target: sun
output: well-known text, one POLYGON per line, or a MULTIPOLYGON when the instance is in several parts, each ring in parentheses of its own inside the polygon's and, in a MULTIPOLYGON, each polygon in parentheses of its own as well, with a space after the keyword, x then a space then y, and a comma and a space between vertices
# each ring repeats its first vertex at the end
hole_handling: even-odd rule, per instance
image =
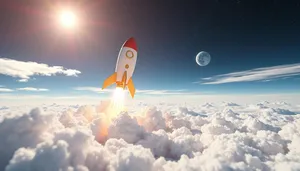
POLYGON ((76 14, 72 11, 68 10, 64 10, 59 13, 59 21, 62 27, 63 26, 65 28, 73 28, 78 24, 78 20, 76 14))

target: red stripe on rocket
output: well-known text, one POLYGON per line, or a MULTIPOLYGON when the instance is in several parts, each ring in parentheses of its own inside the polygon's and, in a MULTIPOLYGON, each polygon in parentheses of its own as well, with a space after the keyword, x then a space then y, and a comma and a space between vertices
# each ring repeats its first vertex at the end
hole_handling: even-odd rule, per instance
POLYGON ((135 68, 137 57, 137 47, 134 38, 131 38, 126 41, 125 42, 121 48, 119 53, 117 62, 116 64, 115 73, 110 76, 105 80, 103 84, 102 89, 104 89, 112 84, 116 83, 116 86, 124 89, 127 87, 133 99, 135 92, 135 88, 132 80, 132 76, 135 68))

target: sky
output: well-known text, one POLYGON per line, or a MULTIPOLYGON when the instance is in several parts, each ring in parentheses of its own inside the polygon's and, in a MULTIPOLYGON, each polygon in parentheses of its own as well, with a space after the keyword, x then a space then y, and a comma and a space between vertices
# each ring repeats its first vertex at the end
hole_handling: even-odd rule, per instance
POLYGON ((114 0, 88 1, 79 0, 75 1, 11 1, 5 0, 0 5, 0 97, 4 97, 45 96, 65 97, 76 96, 88 96, 99 97, 108 95, 110 92, 100 90, 104 80, 114 72, 119 51, 123 43, 130 37, 134 37, 138 47, 138 57, 133 79, 137 92, 137 97, 144 95, 179 95, 212 94, 216 95, 233 94, 278 94, 282 93, 291 94, 299 93, 300 77, 300 33, 300 2, 277 0, 255 1, 191 0, 187 2, 166 0, 141 1, 137 0, 118 1, 114 0), (57 12, 68 9, 74 12, 78 18, 78 23, 74 28, 70 29, 63 28, 58 22, 57 12), (206 66, 202 67, 197 65, 195 58, 199 51, 207 51, 211 56, 211 62, 206 66))

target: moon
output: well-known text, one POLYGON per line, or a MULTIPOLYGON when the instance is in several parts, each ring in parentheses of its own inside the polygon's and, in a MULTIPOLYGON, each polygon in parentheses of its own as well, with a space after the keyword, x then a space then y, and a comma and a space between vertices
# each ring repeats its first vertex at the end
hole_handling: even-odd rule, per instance
POLYGON ((209 64, 211 60, 210 54, 204 51, 202 51, 198 53, 196 57, 196 63, 200 66, 205 66, 209 64))

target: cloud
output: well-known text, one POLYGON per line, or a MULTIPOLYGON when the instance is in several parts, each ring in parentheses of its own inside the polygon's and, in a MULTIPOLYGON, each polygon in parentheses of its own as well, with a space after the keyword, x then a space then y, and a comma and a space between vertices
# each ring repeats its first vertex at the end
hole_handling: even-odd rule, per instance
POLYGON ((5 88, 4 87, 6 86, 0 85, 0 92, 13 92, 14 90, 13 89, 5 88))
POLYGON ((110 168, 108 170, 116 171, 139 170, 148 171, 152 171, 152 166, 155 160, 154 156, 153 155, 150 150, 142 147, 142 146, 137 145, 135 146, 129 146, 126 148, 120 148, 117 152, 115 157, 113 157, 108 168, 110 168))
POLYGON ((27 87, 23 88, 17 88, 17 90, 24 91, 49 91, 49 89, 41 88, 27 87))
POLYGON ((99 93, 111 92, 114 90, 112 89, 106 89, 102 90, 102 88, 98 87, 75 87, 74 90, 81 91, 89 91, 99 93))
POLYGON ((227 107, 231 106, 229 107, 239 106, 239 105, 235 103, 229 102, 226 103, 225 101, 222 105, 223 106, 229 106, 227 107))
MULTIPOLYGON (((23 88, 17 88, 16 90, 21 91, 49 91, 49 89, 41 88, 27 87, 23 88)), ((0 86, 0 88, 0 92, 11 92, 16 91, 12 89, 6 88, 1 88, 1 87, 5 87, 4 86, 0 86)))
POLYGON ((65 69, 64 67, 60 66, 48 66, 47 64, 32 62, 29 61, 27 62, 4 58, 0 58, 0 74, 7 75, 12 77, 19 78, 19 82, 27 82, 31 77, 35 75, 48 76, 52 76, 58 74, 62 74, 68 76, 76 76, 81 73, 80 71, 73 69, 65 69))
POLYGON ((82 129, 64 129, 61 131, 59 131, 46 141, 39 144, 34 148, 21 148, 16 151, 15 154, 10 163, 6 168, 7 171, 13 171, 24 170, 28 171, 33 170, 43 170, 47 171, 56 170, 69 170, 84 171, 88 170, 95 171, 105 171, 108 164, 110 155, 103 147, 103 146, 94 141, 93 137, 88 130, 82 129))
MULTIPOLYGON (((174 90, 141 90, 137 89, 136 92, 136 93, 152 95, 174 95, 189 94, 193 94, 184 89, 174 90)), ((89 91, 99 93, 112 92, 115 90, 113 89, 106 89, 102 90, 102 88, 98 87, 75 87, 74 90, 81 91, 89 91)))
POLYGON ((260 68, 253 69, 244 71, 228 73, 229 74, 223 74, 205 78, 201 79, 203 80, 195 83, 210 84, 219 84, 237 82, 257 81, 264 80, 270 80, 278 78, 282 78, 291 76, 300 75, 300 63, 295 64, 281 65, 277 66, 260 68))
POLYGON ((0 92, 13 92, 14 90, 6 88, 1 88, 0 86, 0 92))
POLYGON ((156 131, 160 129, 165 129, 166 127, 165 120, 162 115, 161 111, 159 111, 155 108, 157 107, 149 107, 142 116, 137 116, 138 123, 141 125, 143 125, 146 130, 146 131, 153 132, 151 131, 156 131))
MULTIPOLYGON (((217 110, 214 103, 221 103, 224 101, 235 103, 241 103, 254 104, 257 102, 266 101, 273 102, 280 101, 284 101, 290 104, 294 107, 298 105, 300 106, 297 102, 300 97, 299 93, 264 94, 254 94, 248 95, 238 94, 234 95, 214 94, 209 95, 203 94, 191 94, 185 95, 183 99, 181 95, 173 95, 168 97, 163 95, 159 96, 137 96, 133 99, 131 98, 129 93, 125 93, 127 97, 127 103, 132 104, 138 103, 139 107, 158 104, 158 103, 165 102, 177 104, 198 104, 199 106, 198 111, 192 111, 199 114, 203 113, 203 114, 217 110), (207 111, 202 111, 207 109, 206 108, 211 110, 207 111)), ((86 94, 78 95, 74 94, 66 95, 52 95, 50 96, 44 93, 42 94, 25 94, 21 96, 12 92, 6 93, 0 93, 0 103, 7 106, 14 105, 34 105, 43 103, 46 104, 51 104, 55 103, 60 104, 76 105, 97 104, 102 100, 107 100, 106 97, 99 96, 96 94, 86 94)), ((289 109, 295 112, 295 110, 289 109)))
POLYGON ((111 124, 108 129, 108 134, 109 138, 121 138, 125 140, 126 142, 131 143, 135 143, 143 137, 145 133, 144 127, 140 126, 135 118, 130 117, 128 114, 129 113, 122 113, 121 112, 120 117, 116 118, 111 124))
POLYGON ((31 110, 30 112, 22 115, 14 113, 15 114, 5 115, 2 121, 0 121, 0 136, 2 137, 0 140, 0 170, 2 170, 11 158, 16 150, 22 147, 34 147, 40 142, 46 140, 50 132, 46 131, 52 127, 53 115, 49 114, 43 114, 42 116, 40 109, 36 108, 31 110))
POLYGON ((17 81, 19 82, 28 82, 28 81, 27 77, 26 79, 21 79, 17 81))
POLYGON ((189 92, 187 90, 183 89, 178 89, 180 90, 137 90, 136 92, 138 93, 152 95, 178 95, 185 94, 189 94, 189 92))
POLYGON ((300 170, 300 152, 300 115, 288 115, 288 111, 298 107, 293 105, 287 105, 283 102, 277 103, 265 103, 263 108, 248 109, 248 105, 239 103, 232 106, 223 104, 232 104, 230 102, 213 103, 212 107, 203 108, 198 102, 194 104, 189 103, 183 108, 180 104, 172 103, 156 104, 143 110, 138 109, 138 105, 132 105, 128 111, 119 114, 108 124, 106 117, 114 115, 109 108, 109 103, 105 102, 100 106, 58 105, 43 105, 32 110, 27 106, 18 106, 14 105, 4 110, 0 110, 0 170, 13 171, 48 170, 101 171, 146 170, 144 171, 203 170, 281 170, 285 168, 289 170, 300 170), (205 118, 201 115, 190 115, 191 110, 201 114, 202 109, 208 114, 205 118), (98 141, 105 130, 108 138, 103 141, 98 141))

